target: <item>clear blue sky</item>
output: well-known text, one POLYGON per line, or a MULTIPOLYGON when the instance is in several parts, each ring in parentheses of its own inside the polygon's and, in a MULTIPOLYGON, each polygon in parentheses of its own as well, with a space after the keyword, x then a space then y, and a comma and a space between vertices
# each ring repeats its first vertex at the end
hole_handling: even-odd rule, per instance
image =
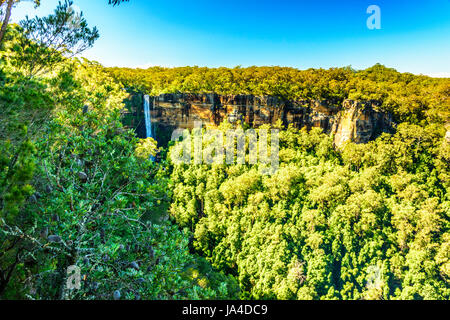
MULTIPOLYGON (((296 67, 302 69, 313 67, 351 66, 357 69, 365 68, 379 62, 403 72, 419 73, 437 76, 450 76, 450 0, 439 0, 301 1, 275 0, 271 1, 219 0, 132 0, 117 7, 107 6, 107 0, 74 0, 75 4, 82 10, 89 24, 97 26, 101 36, 92 49, 83 54, 87 57, 108 66, 146 67, 155 65, 168 66, 196 65, 213 67, 222 66, 280 65, 296 67), (367 15, 366 10, 373 3, 381 8, 381 30, 369 30, 366 26, 367 15)), ((13 13, 13 21, 18 21, 26 15, 47 15, 56 7, 58 0, 42 0, 41 8, 34 10, 30 2, 23 2, 16 7, 13 13)))

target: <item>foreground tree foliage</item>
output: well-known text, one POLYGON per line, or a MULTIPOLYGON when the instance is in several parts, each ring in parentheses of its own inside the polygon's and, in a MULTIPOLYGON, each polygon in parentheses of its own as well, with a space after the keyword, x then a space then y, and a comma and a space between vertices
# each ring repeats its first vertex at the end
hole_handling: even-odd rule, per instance
POLYGON ((91 30, 83 16, 83 13, 77 14, 72 8, 73 2, 67 0, 63 3, 59 3, 53 14, 43 18, 37 17, 30 19, 28 17, 20 23, 20 36, 17 37, 17 42, 14 47, 15 50, 22 50, 13 56, 18 58, 15 62, 16 67, 25 67, 28 75, 32 76, 49 69, 61 62, 68 57, 72 57, 80 53, 93 46, 93 43, 98 39, 99 35, 98 31, 95 27, 91 30))
MULTIPOLYGON (((23 0, 0 0, 0 24, 1 22, 0 29, 0 50, 4 39, 8 26, 9 21, 11 16, 14 5, 22 1, 23 0)), ((40 4, 40 0, 32 0, 32 1, 37 8, 40 4)))
POLYGON ((114 6, 118 5, 123 2, 129 2, 129 0, 108 0, 108 4, 112 4, 114 6))
POLYGON ((54 68, 69 58, 81 53, 92 46, 99 36, 98 30, 95 27, 90 30, 82 13, 78 14, 71 8, 72 2, 67 0, 63 3, 59 3, 53 14, 43 18, 37 17, 30 19, 28 17, 17 25, 10 28, 9 35, 9 41, 4 45, 5 53, 8 59, 8 63, 14 66, 15 70, 19 70, 29 77, 47 73, 54 68))
POLYGON ((273 176, 261 175, 258 166, 173 164, 172 178, 174 186, 171 214, 178 224, 190 230, 194 237, 194 247, 211 262, 213 266, 236 276, 239 280, 243 298, 266 299, 450 299, 449 215, 450 211, 449 182, 450 145, 444 138, 445 130, 437 125, 421 127, 404 123, 398 126, 397 134, 385 134, 376 140, 365 145, 347 144, 341 154, 334 151, 331 138, 317 129, 308 132, 291 128, 280 133, 280 168, 273 176))
MULTIPOLYGON (((149 160, 147 155, 155 151, 140 149, 149 144, 155 149, 154 143, 137 139, 132 131, 124 129, 119 118, 127 94, 98 64, 71 59, 60 59, 50 72, 42 72, 30 78, 26 71, 11 62, 24 57, 24 53, 14 49, 14 44, 22 37, 21 30, 13 27, 7 34, 8 40, 0 61, 0 109, 2 113, 0 135, 0 297, 4 299, 175 299, 234 298, 239 289, 233 278, 217 272, 203 259, 189 253, 188 236, 165 218, 170 192, 167 179, 159 174, 159 165, 149 160), (81 269, 81 287, 72 291, 69 287, 74 266, 81 269)), ((42 66, 49 67, 50 63, 42 60, 42 66)))
MULTIPOLYGON (((0 0, 0 49, 3 42, 14 5, 24 0, 0 0)), ((129 0, 108 0, 108 4, 115 6, 121 3, 125 2, 129 2, 129 0)), ((64 0, 64 3, 59 2, 59 6, 72 6, 73 1, 64 0)), ((31 0, 36 7, 40 6, 40 0, 31 0)))

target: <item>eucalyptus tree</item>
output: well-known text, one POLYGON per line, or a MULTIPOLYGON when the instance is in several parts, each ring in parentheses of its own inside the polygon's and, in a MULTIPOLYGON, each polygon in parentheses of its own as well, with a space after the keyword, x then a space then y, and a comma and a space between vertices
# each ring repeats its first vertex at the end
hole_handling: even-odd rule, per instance
POLYGON ((11 58, 11 62, 18 68, 25 69, 27 76, 32 76, 51 69, 57 64, 63 61, 68 57, 72 57, 81 53, 92 46, 95 41, 99 38, 99 33, 96 27, 89 28, 87 22, 82 13, 77 13, 72 7, 74 1, 66 0, 59 3, 53 14, 46 17, 35 17, 31 19, 27 17, 20 22, 20 32, 17 37, 17 43, 12 49, 16 52, 11 58))
MULTIPOLYGON (((14 5, 21 1, 22 0, 0 0, 0 7, 1 11, 4 15, 0 29, 0 46, 2 42, 7 29, 7 26, 9 22, 11 15, 12 10, 14 5)), ((36 7, 40 5, 40 0, 33 0, 34 3, 36 7)))

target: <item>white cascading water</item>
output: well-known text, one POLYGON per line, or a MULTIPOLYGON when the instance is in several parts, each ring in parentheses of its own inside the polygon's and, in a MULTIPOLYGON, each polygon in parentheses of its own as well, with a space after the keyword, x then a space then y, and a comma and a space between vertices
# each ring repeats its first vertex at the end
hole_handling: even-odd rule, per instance
MULTIPOLYGON (((144 114, 145 120, 146 134, 146 138, 153 138, 152 127, 151 119, 150 106, 150 99, 149 95, 144 95, 144 114)), ((155 159, 155 157, 151 156, 150 155, 150 160, 154 161, 155 159)))
POLYGON ((145 120, 146 134, 146 138, 150 138, 149 137, 153 138, 152 129, 151 117, 150 108, 150 99, 149 95, 144 95, 144 112, 145 120))

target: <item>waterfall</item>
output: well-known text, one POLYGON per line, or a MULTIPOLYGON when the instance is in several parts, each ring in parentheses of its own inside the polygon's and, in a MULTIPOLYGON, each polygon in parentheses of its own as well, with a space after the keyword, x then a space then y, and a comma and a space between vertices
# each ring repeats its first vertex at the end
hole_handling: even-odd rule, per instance
MULTIPOLYGON (((144 114, 145 120, 146 134, 146 138, 153 138, 152 127, 151 117, 150 108, 150 99, 149 95, 144 95, 144 114)), ((155 161, 155 157, 154 156, 150 156, 150 160, 153 161, 155 161)))
POLYGON ((150 100, 149 95, 144 95, 144 112, 145 120, 146 134, 146 138, 150 138, 149 137, 153 138, 152 129, 151 117, 150 110, 150 100))

